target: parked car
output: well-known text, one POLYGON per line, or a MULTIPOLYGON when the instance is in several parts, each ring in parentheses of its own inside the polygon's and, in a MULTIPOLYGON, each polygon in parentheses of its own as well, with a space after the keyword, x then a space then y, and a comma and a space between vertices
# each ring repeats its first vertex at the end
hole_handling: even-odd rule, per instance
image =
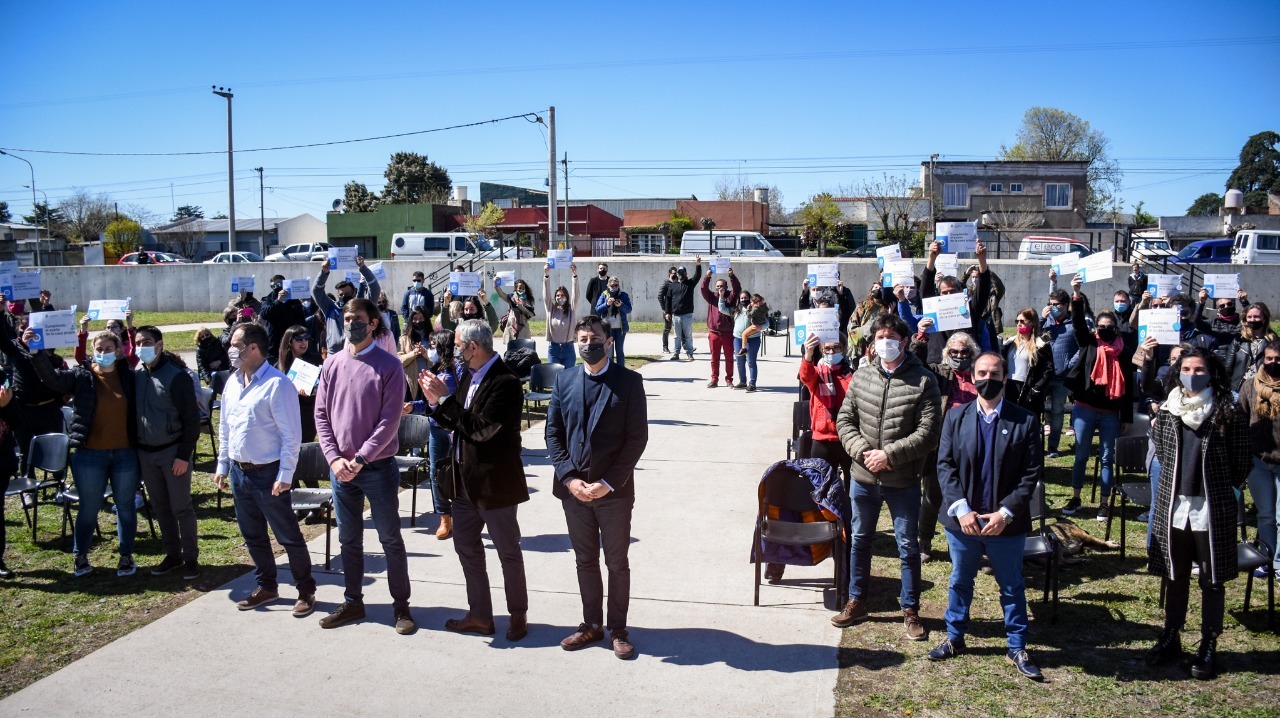
POLYGON ((222 252, 216 255, 211 259, 205 261, 204 263, 214 264, 219 263, 261 262, 265 260, 256 253, 244 251, 239 251, 235 252, 222 252))
POLYGON ((1225 239, 1201 240, 1193 242, 1184 247, 1177 255, 1177 261, 1189 263, 1230 263, 1234 239, 1227 238, 1225 239))
POLYGON ((856 248, 844 252, 837 255, 838 258, 875 258, 877 249, 887 245, 874 242, 868 242, 856 248))
POLYGON ((1130 248, 1131 252, 1131 258, 1152 261, 1158 261, 1162 259, 1173 259, 1178 255, 1172 249, 1167 239, 1145 238, 1134 238, 1131 242, 1130 248))
POLYGON ((329 244, 325 242, 303 243, 289 245, 280 251, 266 256, 265 261, 273 262, 282 261, 322 261, 328 259, 329 244))
MULTIPOLYGON (((166 264, 189 263, 188 259, 171 253, 155 251, 142 252, 149 256, 152 264, 166 264)), ((133 252, 122 256, 117 263, 120 265, 130 265, 138 263, 138 256, 141 252, 133 252)))
POLYGON ((1079 240, 1069 238, 1046 236, 1026 236, 1019 242, 1018 255, 1018 260, 1039 260, 1050 261, 1054 256, 1074 251, 1082 257, 1092 255, 1092 250, 1086 243, 1079 240))
POLYGON ((1232 263, 1239 264, 1280 264, 1280 232, 1256 230, 1241 230, 1235 235, 1232 257, 1232 263))

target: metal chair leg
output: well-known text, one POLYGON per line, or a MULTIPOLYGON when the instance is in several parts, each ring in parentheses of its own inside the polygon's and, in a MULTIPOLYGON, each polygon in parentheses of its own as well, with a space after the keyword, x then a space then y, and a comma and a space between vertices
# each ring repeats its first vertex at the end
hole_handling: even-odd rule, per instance
POLYGON ((754 533, 753 549, 754 561, 754 605, 759 606, 760 587, 761 579, 761 553, 762 553, 759 524, 754 533))
POLYGON ((325 536, 326 540, 325 555, 325 566, 326 570, 331 570, 331 534, 332 502, 325 504, 325 519, 326 529, 325 536))

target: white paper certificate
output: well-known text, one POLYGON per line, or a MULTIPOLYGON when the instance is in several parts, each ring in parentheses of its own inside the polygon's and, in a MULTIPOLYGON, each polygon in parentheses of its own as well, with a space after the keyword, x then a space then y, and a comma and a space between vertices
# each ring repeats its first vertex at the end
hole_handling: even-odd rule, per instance
POLYGON ((1075 252, 1069 252, 1061 254, 1055 255, 1051 258, 1051 268, 1057 275, 1060 281, 1066 283, 1075 275, 1078 270, 1080 259, 1080 255, 1075 252))
POLYGON ((935 261, 936 277, 947 276, 955 277, 959 275, 959 258, 957 254, 939 254, 935 261))
POLYGON ((1204 287, 1211 298, 1216 299, 1225 298, 1236 299, 1240 287, 1239 274, 1205 274, 1204 287))
POLYGON ((299 390, 303 391, 307 396, 311 396, 319 379, 321 368, 303 360, 295 358, 287 375, 299 390))
POLYGON ((231 279, 231 285, 230 289, 233 294, 244 292, 253 292, 255 288, 255 275, 247 276, 233 276, 231 279))
POLYGON ((902 259, 898 260, 886 260, 883 272, 882 286, 891 288, 897 284, 901 284, 908 287, 914 286, 914 276, 913 261, 909 259, 902 259))
POLYGON ((1081 259, 1077 271, 1081 276, 1082 283, 1088 283, 1112 279, 1113 275, 1112 268, 1112 255, 1110 250, 1090 255, 1081 259))
POLYGON ((977 222, 938 222, 935 228, 935 238, 942 244, 942 253, 976 253, 977 235, 977 222))
POLYGON ((879 268, 883 269, 885 262, 891 260, 902 258, 901 247, 899 243, 877 248, 876 253, 879 268))
POLYGON ((1180 289, 1182 281, 1182 276, 1177 274, 1150 274, 1148 277, 1148 285, 1147 289, 1153 297, 1171 297, 1178 293, 1180 289))
POLYGON ((474 296, 479 295, 481 290, 481 274, 478 272, 451 272, 449 275, 449 292, 453 297, 474 296))
POLYGON ((835 287, 839 281, 838 265, 835 263, 823 263, 819 264, 809 264, 807 268, 807 279, 811 288, 816 287, 835 287))
POLYGON ((311 280, 308 278, 300 278, 298 279, 289 279, 284 282, 284 288, 288 294, 287 299, 296 299, 301 300, 311 295, 311 280))
POLYGON ((494 285, 495 289, 502 289, 505 293, 510 293, 514 286, 516 280, 514 271, 500 271, 495 273, 494 278, 494 285))
POLYGON ((573 254, 572 249, 552 249, 547 251, 547 263, 551 269, 568 269, 573 261, 573 254))
POLYGON ((965 293, 955 293, 953 294, 929 297, 922 299, 923 318, 930 318, 933 323, 928 333, 961 329, 969 330, 972 326, 965 293))
POLYGON ((38 298, 41 289, 40 278, 40 269, 30 272, 15 272, 8 274, 0 275, 0 293, 3 293, 7 300, 29 299, 38 298))
POLYGON ((90 300, 86 314, 91 321, 108 320, 112 319, 126 321, 125 313, 130 310, 131 298, 127 298, 123 300, 90 300))
POLYGON ((709 273, 715 275, 722 274, 726 274, 730 268, 731 264, 731 257, 725 257, 717 256, 709 259, 709 273))
POLYGON ((358 251, 358 247, 331 247, 328 252, 329 271, 344 270, 355 270, 358 268, 356 262, 358 251))
POLYGON ((35 350, 74 347, 78 345, 74 310, 62 310, 60 311, 35 312, 28 315, 31 328, 36 336, 29 345, 29 349, 35 350))
POLYGON ((1177 345, 1180 341, 1180 308, 1166 308, 1139 310, 1138 325, 1138 343, 1142 344, 1149 337, 1154 337, 1159 345, 1177 345))

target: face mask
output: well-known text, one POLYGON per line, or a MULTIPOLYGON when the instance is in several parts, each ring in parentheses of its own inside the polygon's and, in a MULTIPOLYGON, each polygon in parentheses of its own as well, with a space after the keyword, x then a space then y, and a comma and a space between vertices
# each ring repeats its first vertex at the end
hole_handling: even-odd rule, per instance
POLYGON ((413 322, 413 327, 417 329, 421 329, 426 326, 425 321, 418 320, 413 322))
POLYGON ((844 360, 844 354, 837 352, 838 353, 828 354, 823 356, 823 361, 830 366, 837 366, 844 360))
POLYGON ((1117 313, 1123 313, 1127 312, 1129 308, 1129 304, 1124 302, 1116 302, 1112 305, 1117 313))
POLYGON ((1031 336, 1033 329, 1033 327, 1029 325, 1019 325, 1017 328, 1018 333, 1022 336, 1031 336))
POLYGON ((101 353, 94 352, 93 360, 101 369, 109 369, 114 363, 117 356, 115 352, 101 353))
POLYGON ((345 323, 345 330, 349 341, 354 344, 360 344, 369 336, 369 323, 361 321, 353 321, 345 323))
POLYGON ((560 307, 565 307, 568 303, 567 297, 556 297, 556 305, 560 307))
POLYGON ((955 371, 967 371, 972 364, 972 358, 946 357, 947 364, 955 371))
POLYGON ((988 401, 992 401, 1002 394, 1005 384, 1003 380, 987 378, 975 381, 975 387, 980 397, 988 401))
POLYGON ((278 282, 271 284, 272 289, 277 292, 283 289, 283 284, 278 282))
POLYGON ((427 354, 428 361, 434 364, 439 362, 440 358, 439 353, 435 348, 429 348, 427 354))
POLYGON ((599 276, 603 277, 607 276, 607 269, 603 270, 598 270, 598 272, 599 276))
POLYGON ((420 280, 414 280, 413 283, 413 289, 422 289, 424 285, 424 282, 420 280))
POLYGON ((155 346, 141 346, 137 348, 137 356, 143 363, 149 365, 154 362, 157 356, 157 351, 155 346))
POLYGON ((1259 334, 1265 331, 1266 327, 1266 322, 1259 320, 1247 322, 1247 326, 1256 334, 1259 334))
POLYGON ((478 313, 465 313, 461 316, 465 320, 481 319, 481 315, 478 313))
POLYGON ((338 304, 340 307, 345 306, 346 303, 349 302, 352 297, 349 297, 345 295, 339 294, 338 299, 338 304))
POLYGON ((1097 336, 1099 340, 1108 343, 1115 341, 1117 335, 1117 331, 1114 327, 1108 326, 1104 326, 1097 329, 1097 336))
POLYGON ((1218 312, 1219 316, 1230 316, 1234 317, 1237 313, 1234 305, 1226 306, 1222 308, 1219 308, 1218 312))
POLYGON ((589 365, 598 363, 605 358, 605 353, 604 344, 599 342, 593 342, 585 345, 579 344, 578 347, 579 356, 589 365))
POLYGON ((611 295, 615 296, 620 292, 620 288, 618 287, 609 287, 608 291, 611 295))
POLYGON ((1059 305, 1054 305, 1050 307, 1051 316, 1057 318, 1061 316, 1063 312, 1063 308, 1059 305))
POLYGON ((1263 369, 1270 377, 1280 379, 1280 362, 1276 363, 1264 364, 1263 369))
POLYGON ((1186 391, 1192 394, 1197 394, 1204 390, 1209 384, 1210 380, 1210 374, 1184 374, 1179 374, 1179 379, 1186 391))
POLYGON ((237 347, 228 347, 227 352, 229 361, 232 367, 239 368, 241 364, 240 351, 237 347))
POLYGON ((891 363, 898 359, 901 353, 901 341, 893 339, 883 338, 875 340, 875 345, 876 353, 883 361, 891 363))
POLYGON ((907 289, 907 295, 909 299, 915 299, 917 295, 917 291, 914 287, 907 289))

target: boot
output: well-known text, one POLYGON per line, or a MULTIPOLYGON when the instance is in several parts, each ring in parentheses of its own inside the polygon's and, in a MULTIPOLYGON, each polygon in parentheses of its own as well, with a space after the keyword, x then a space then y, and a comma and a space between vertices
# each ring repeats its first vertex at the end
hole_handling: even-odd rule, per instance
POLYGON ((1180 638, 1180 629, 1166 627, 1153 648, 1146 654, 1146 662, 1150 665, 1162 665, 1178 659, 1182 653, 1180 638))
POLYGON ((1210 680, 1216 676, 1216 636, 1203 636, 1196 656, 1191 663, 1191 673, 1194 678, 1201 680, 1210 680))
POLYGON ((435 534, 438 540, 444 540, 450 538, 452 534, 453 524, 451 514, 442 514, 439 526, 435 534))

